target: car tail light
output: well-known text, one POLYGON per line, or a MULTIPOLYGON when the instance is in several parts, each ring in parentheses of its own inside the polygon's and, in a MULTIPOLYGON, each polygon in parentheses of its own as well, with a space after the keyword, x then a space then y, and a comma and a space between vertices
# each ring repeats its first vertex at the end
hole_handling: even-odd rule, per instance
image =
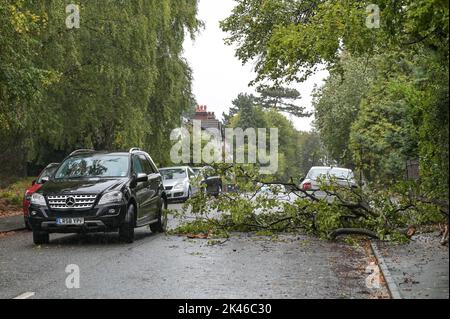
POLYGON ((311 190, 312 188, 312 184, 310 183, 304 183, 303 186, 303 190, 308 191, 306 190, 311 190))

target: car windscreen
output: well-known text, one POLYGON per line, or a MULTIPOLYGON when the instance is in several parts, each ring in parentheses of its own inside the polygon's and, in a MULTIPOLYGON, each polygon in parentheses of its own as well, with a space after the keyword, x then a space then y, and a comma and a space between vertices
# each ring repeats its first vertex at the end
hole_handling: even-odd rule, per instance
POLYGON ((160 172, 164 179, 166 180, 183 179, 187 177, 187 174, 185 169, 181 168, 179 169, 164 169, 160 170, 160 172))
POLYGON ((43 184, 43 180, 44 178, 48 178, 52 177, 56 170, 57 170, 58 166, 56 165, 54 166, 48 167, 43 170, 40 175, 36 181, 37 184, 43 184))
POLYGON ((66 160, 59 168, 55 175, 55 179, 91 178, 115 178, 128 176, 129 168, 129 157, 125 155, 92 155, 90 156, 86 156, 72 157, 66 160))
POLYGON ((327 176, 329 169, 327 168, 319 168, 315 169, 312 169, 309 173, 307 177, 309 179, 315 180, 320 177, 327 176))
POLYGON ((342 169, 331 169, 328 173, 329 176, 335 178, 339 180, 353 180, 354 178, 353 174, 350 170, 342 169))
POLYGON ((319 168, 315 169, 312 169, 308 175, 308 179, 316 180, 320 177, 325 178, 334 178, 340 180, 353 180, 354 178, 353 172, 347 169, 331 168, 333 169, 325 168, 319 168))

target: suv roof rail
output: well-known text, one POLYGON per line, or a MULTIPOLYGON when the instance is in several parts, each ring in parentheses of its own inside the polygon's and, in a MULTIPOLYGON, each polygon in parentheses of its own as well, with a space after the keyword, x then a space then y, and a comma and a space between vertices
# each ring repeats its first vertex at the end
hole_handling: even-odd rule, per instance
POLYGON ((130 154, 134 152, 142 151, 140 150, 142 149, 135 147, 133 149, 132 147, 129 151, 130 154))
POLYGON ((72 156, 83 153, 95 152, 95 150, 89 149, 78 149, 80 150, 76 150, 69 155, 70 156, 72 156))

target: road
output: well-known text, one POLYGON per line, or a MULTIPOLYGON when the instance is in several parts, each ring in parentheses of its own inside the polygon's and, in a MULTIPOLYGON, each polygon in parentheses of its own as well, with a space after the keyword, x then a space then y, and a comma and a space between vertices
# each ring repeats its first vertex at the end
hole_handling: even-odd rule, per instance
MULTIPOLYGON (((161 234, 152 234, 149 229, 139 229, 136 233, 136 242, 130 245, 120 243, 116 234, 74 235, 51 235, 51 244, 40 247, 33 246, 31 232, 22 232, 0 239, 0 298, 13 298, 27 292, 31 298, 224 298, 370 298, 374 295, 365 285, 365 270, 368 260, 364 250, 341 243, 332 243, 305 236, 282 235, 276 241, 271 238, 239 234, 233 235, 230 240, 220 245, 208 245, 208 240, 190 240, 184 237, 161 234), (80 268, 80 289, 70 289, 66 288, 66 267, 73 264, 80 268)), ((171 209, 179 209, 180 205, 172 205, 171 209)))

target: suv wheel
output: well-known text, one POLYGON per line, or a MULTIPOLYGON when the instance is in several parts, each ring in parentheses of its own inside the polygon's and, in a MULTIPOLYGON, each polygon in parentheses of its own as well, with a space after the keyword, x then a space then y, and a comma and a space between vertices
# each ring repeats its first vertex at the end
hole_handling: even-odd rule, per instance
POLYGON ((43 232, 33 231, 33 241, 35 245, 39 245, 48 244, 49 242, 49 233, 43 232))
POLYGON ((158 217, 158 222, 150 225, 150 228, 153 233, 163 233, 166 231, 167 223, 167 200, 163 199, 160 206, 158 217))
POLYGON ((119 231, 119 236, 120 240, 126 243, 132 243, 135 241, 134 240, 135 218, 134 220, 135 212, 134 205, 130 205, 127 212, 125 219, 122 225, 120 226, 119 231))

